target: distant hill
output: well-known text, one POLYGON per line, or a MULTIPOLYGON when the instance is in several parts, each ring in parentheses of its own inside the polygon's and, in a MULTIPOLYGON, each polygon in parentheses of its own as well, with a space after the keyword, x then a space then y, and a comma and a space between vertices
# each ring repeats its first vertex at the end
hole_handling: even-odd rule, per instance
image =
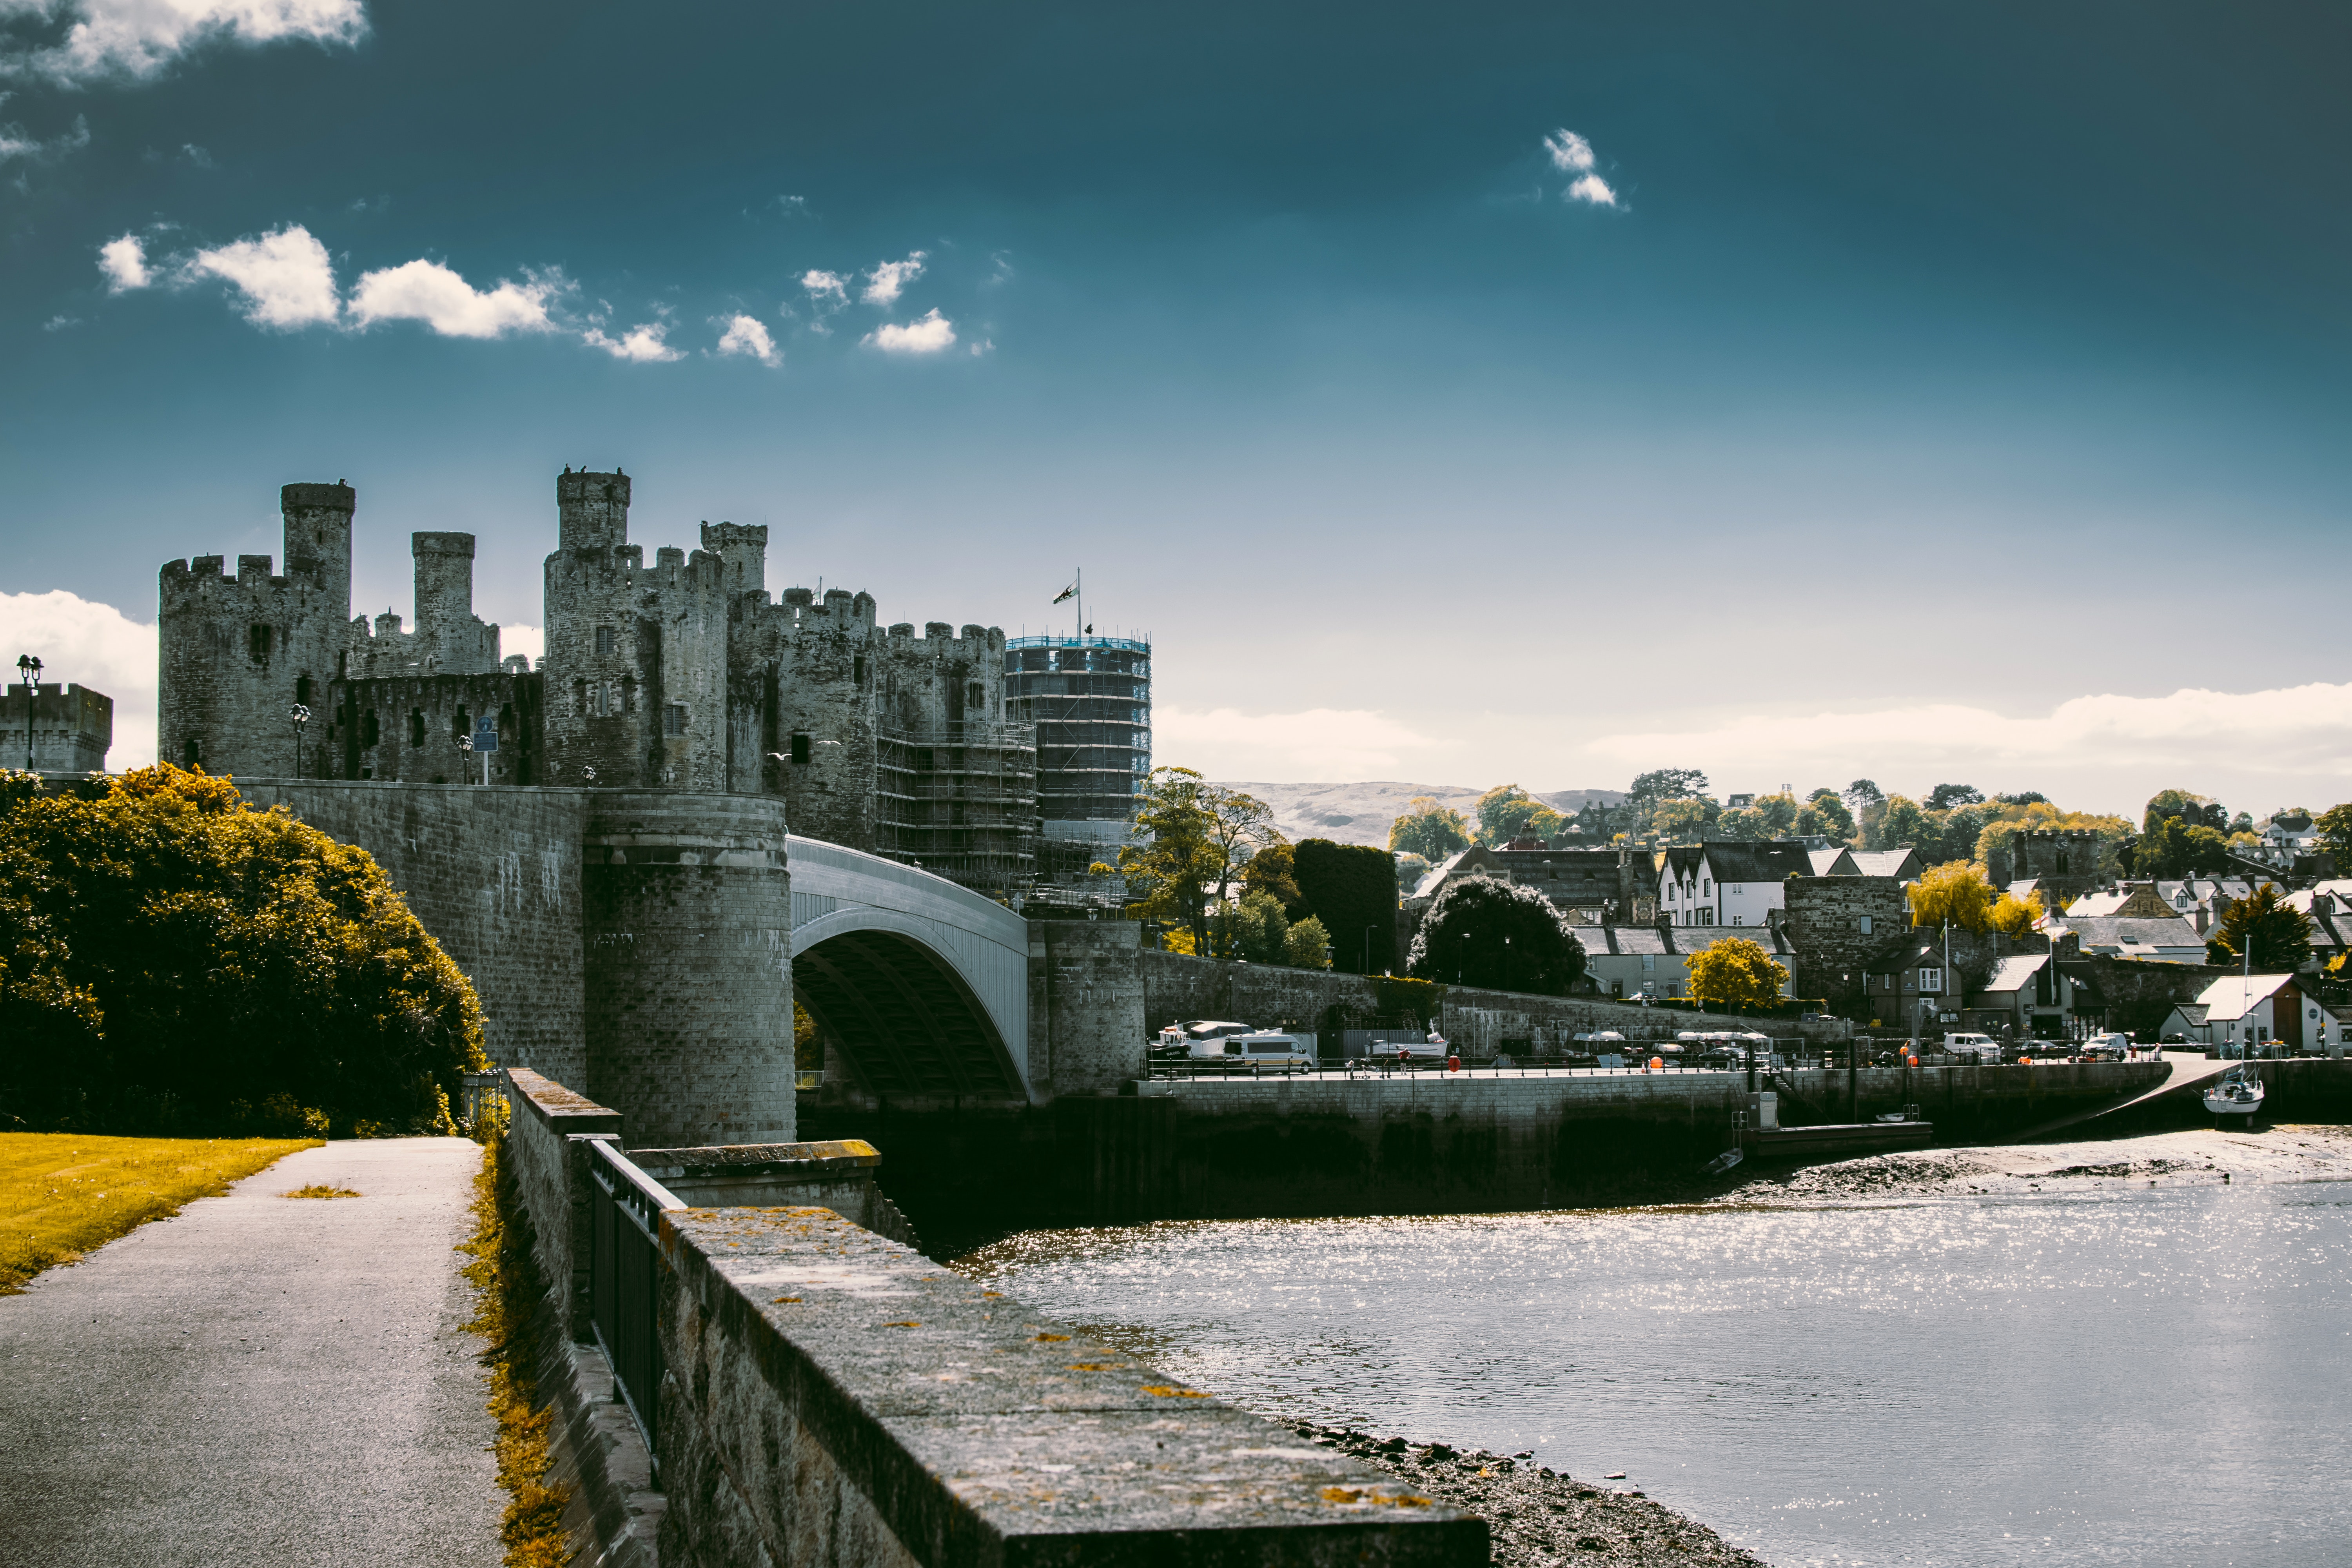
MULTIPOLYGON (((1224 783, 1223 787, 1248 793, 1273 806, 1276 826, 1292 842, 1320 837, 1342 843, 1386 846, 1391 825, 1414 797, 1427 795, 1475 820, 1475 805, 1485 788, 1386 781, 1358 783, 1224 783)), ((1624 799, 1623 792, 1609 790, 1563 790, 1547 793, 1530 792, 1538 800, 1563 813, 1572 813, 1593 802, 1614 805, 1624 799)))

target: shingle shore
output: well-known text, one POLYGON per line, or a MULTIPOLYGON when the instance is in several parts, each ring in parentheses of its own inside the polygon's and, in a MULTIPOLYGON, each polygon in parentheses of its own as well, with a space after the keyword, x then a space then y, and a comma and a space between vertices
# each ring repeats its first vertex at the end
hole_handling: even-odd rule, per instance
POLYGON ((1493 1563, 1500 1568, 1657 1568, 1667 1563, 1687 1568, 1767 1568, 1762 1560, 1643 1494, 1589 1484, 1530 1463, 1530 1455, 1507 1456, 1375 1436, 1348 1428, 1299 1424, 1296 1433, 1391 1473, 1434 1500, 1476 1513, 1490 1524, 1493 1563))

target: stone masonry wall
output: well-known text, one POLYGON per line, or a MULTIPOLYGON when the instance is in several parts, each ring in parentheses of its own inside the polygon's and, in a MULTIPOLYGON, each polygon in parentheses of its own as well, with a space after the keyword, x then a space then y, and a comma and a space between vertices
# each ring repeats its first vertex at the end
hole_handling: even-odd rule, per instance
POLYGON ((1910 927, 1909 902, 1898 879, 1890 876, 1790 877, 1785 883, 1785 928, 1795 952, 1793 992, 1798 996, 1831 998, 1835 1003, 1862 998, 1865 961, 1886 948, 1910 927))
POLYGON ((485 1045, 494 1060, 575 1084, 587 1082, 582 936, 582 844, 593 795, 578 790, 484 790, 478 787, 331 780, 238 782, 246 799, 258 809, 278 805, 341 841, 368 849, 407 899, 410 907, 476 986, 485 1012, 485 1045))
MULTIPOLYGON (((27 765, 27 723, 31 724, 30 766, 35 772, 77 774, 103 770, 112 739, 112 699, 79 686, 43 683, 31 694, 23 683, 9 684, 0 700, 0 766, 17 768, 27 765)), ((132 759, 131 766, 144 766, 150 758, 132 759)))

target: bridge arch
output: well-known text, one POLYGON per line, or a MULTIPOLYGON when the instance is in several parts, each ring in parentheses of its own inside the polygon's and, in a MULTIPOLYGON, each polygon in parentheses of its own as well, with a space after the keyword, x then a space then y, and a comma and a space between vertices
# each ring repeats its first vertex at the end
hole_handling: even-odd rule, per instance
POLYGON ((893 1098, 1038 1100, 1028 1071, 1027 921, 1002 905, 929 872, 824 841, 789 837, 794 992, 842 1047, 866 1089, 893 1098))

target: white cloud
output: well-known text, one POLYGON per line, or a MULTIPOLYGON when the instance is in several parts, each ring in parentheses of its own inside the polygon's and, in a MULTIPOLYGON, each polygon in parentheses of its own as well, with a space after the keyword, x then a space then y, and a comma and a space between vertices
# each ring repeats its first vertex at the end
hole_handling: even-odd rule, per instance
POLYGON ((887 323, 866 336, 864 342, 886 353, 924 354, 942 352, 957 341, 951 324, 936 307, 922 317, 908 324, 887 323))
POLYGON ((257 325, 287 329, 335 321, 341 310, 331 259, 325 247, 302 226, 295 224, 278 231, 213 249, 199 250, 186 266, 189 276, 215 275, 232 283, 247 296, 247 320, 257 325))
POLYGON ((1162 703, 1154 711, 1155 750, 1160 758, 1200 769, 1209 777, 1224 779, 1313 780, 1395 777, 1401 768, 1450 748, 1450 742, 1431 740, 1378 710, 1311 710, 1286 713, 1245 714, 1229 707, 1201 711, 1162 703))
POLYGON ((906 288, 923 274, 927 252, 916 249, 903 260, 880 262, 866 275, 868 280, 861 297, 866 303, 887 307, 898 300, 906 288))
POLYGON ((150 286, 155 279, 146 263, 143 242, 135 235, 127 234, 100 247, 100 268, 109 280, 109 293, 120 293, 150 286))
POLYGON ((1614 207, 1619 205, 1617 196, 1612 188, 1597 174, 1588 173, 1574 182, 1564 194, 1564 199, 1585 202, 1592 205, 1614 207))
POLYGON ((741 355, 755 358, 764 365, 774 366, 780 363, 782 356, 775 347, 771 334, 763 324, 749 315, 737 314, 727 321, 716 351, 720 356, 741 355))
POLYGON ((0 57, 0 74, 40 77, 69 86, 104 79, 152 79, 185 52, 214 40, 253 46, 289 40, 307 40, 324 45, 354 45, 369 29, 361 0, 0 0, 0 13, 31 17, 37 26, 68 24, 61 42, 47 47, 14 49, 0 57))
POLYGON ((1544 145, 1555 168, 1563 173, 1591 171, 1595 165, 1595 155, 1589 141, 1581 135, 1562 128, 1544 138, 1544 145))
POLYGON ((837 307, 847 303, 846 281, 840 274, 819 269, 812 269, 803 274, 801 282, 814 304, 823 307, 830 302, 837 307))
POLYGON ((60 314, 54 316, 44 323, 42 330, 46 332, 54 332, 68 329, 80 324, 79 319, 60 314))
POLYGON ((362 329, 383 321, 419 321, 441 336, 493 339, 512 332, 551 331, 545 301, 558 289, 555 283, 536 278, 522 285, 503 279, 491 290, 476 290, 457 273, 439 263, 421 258, 362 275, 353 289, 349 307, 354 324, 362 329))
POLYGON ((58 590, 46 593, 0 594, 0 644, 13 656, 27 652, 44 660, 43 683, 78 684, 113 699, 113 744, 107 765, 116 770, 149 764, 155 761, 156 733, 157 626, 131 620, 112 606, 58 590))
POLYGON ((515 624, 499 626, 501 660, 519 655, 529 657, 535 666, 544 655, 543 626, 515 624))
POLYGON ((185 143, 182 152, 191 163, 201 169, 211 170, 216 166, 215 159, 205 148, 193 143, 185 143))
POLYGON ((1707 730, 1608 735, 1588 744, 1588 753, 1647 768, 1663 756, 1714 773, 1851 776, 1855 769, 1881 777, 1972 767, 1987 773, 2007 766, 2169 769, 2224 765, 2237 773, 2352 778, 2352 685, 2313 685, 2240 694, 2186 688, 2163 697, 2084 696, 2063 702, 2042 717, 2014 717, 1964 704, 1925 704, 1871 711, 1785 716, 1751 713, 1707 730))
MULTIPOLYGON (((87 146, 91 139, 85 117, 77 115, 72 132, 47 141, 26 135, 21 124, 0 125, 0 163, 21 159, 36 163, 49 162, 87 146)), ((0 0, 0 16, 5 16, 12 0, 0 0)), ((8 95, 0 94, 0 102, 8 95)))
POLYGON ((664 341, 667 329, 667 323, 656 322, 635 326, 617 339, 610 337, 599 327, 592 327, 582 338, 586 344, 602 349, 618 358, 636 363, 666 363, 683 359, 683 353, 668 346, 664 341))

